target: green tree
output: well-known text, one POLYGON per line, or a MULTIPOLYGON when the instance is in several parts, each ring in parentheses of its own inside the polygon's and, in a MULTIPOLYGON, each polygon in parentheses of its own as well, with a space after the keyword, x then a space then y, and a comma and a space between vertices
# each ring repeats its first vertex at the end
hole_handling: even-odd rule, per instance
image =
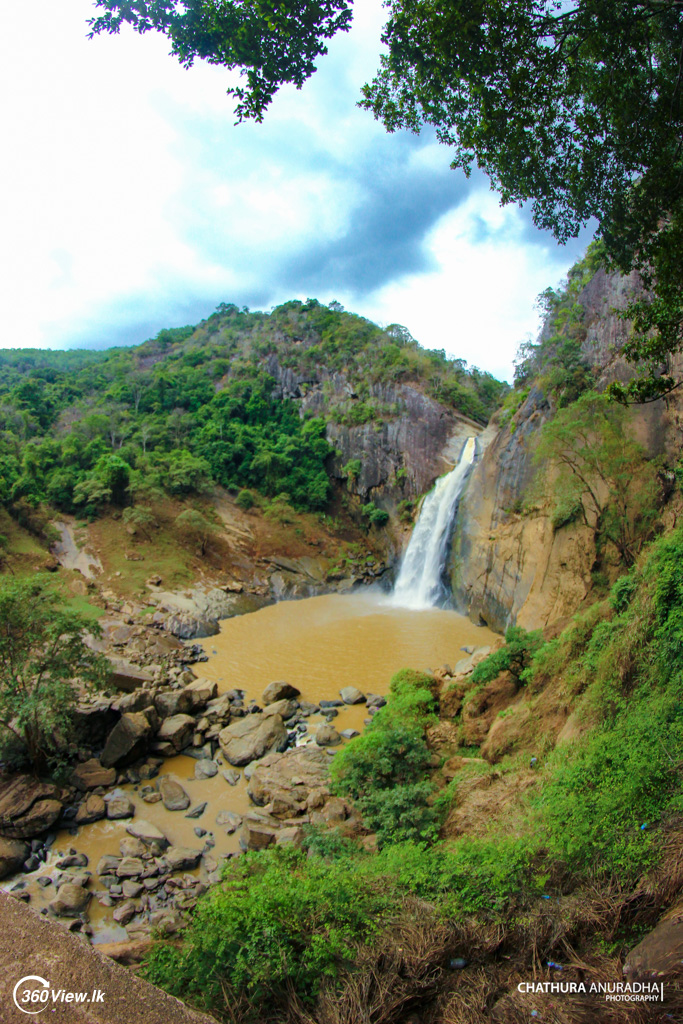
POLYGON ((187 509, 176 517, 175 524, 181 532, 191 542, 196 544, 201 556, 204 557, 209 541, 217 532, 216 527, 200 511, 193 509, 187 509))
POLYGON ((56 753, 58 741, 67 738, 81 691, 105 684, 108 672, 107 660, 92 652, 85 642, 85 633, 99 635, 99 627, 82 616, 63 607, 62 600, 43 576, 20 579, 6 578, 0 581, 0 726, 19 740, 25 747, 31 761, 37 771, 44 769, 51 754, 56 753))
POLYGON ((575 507, 585 525, 594 531, 598 545, 609 541, 615 546, 624 564, 631 565, 653 529, 660 497, 656 467, 646 458, 644 450, 628 433, 628 411, 608 400, 604 395, 588 392, 567 408, 561 409, 543 429, 535 454, 537 461, 553 461, 558 471, 552 487, 558 505, 575 507))

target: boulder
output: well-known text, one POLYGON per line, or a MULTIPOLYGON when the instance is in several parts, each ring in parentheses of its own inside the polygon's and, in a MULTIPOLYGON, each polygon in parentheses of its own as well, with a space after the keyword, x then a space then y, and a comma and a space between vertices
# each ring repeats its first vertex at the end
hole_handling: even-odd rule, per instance
POLYGON ((195 711, 206 706, 211 701, 217 697, 217 683, 207 680, 199 679, 188 685, 181 691, 189 702, 189 706, 192 711, 195 711))
POLYGON ((190 797, 178 781, 169 776, 163 776, 159 782, 159 789, 165 808, 169 811, 181 811, 186 809, 191 805, 190 797))
POLYGON ((41 782, 29 775, 18 775, 0 784, 0 836, 11 839, 33 838, 48 830, 58 818, 62 810, 62 803, 58 796, 59 791, 53 784, 41 782))
POLYGON ((156 843, 164 849, 168 844, 168 840, 160 830, 152 824, 140 818, 126 827, 127 834, 139 839, 148 846, 156 843))
POLYGON ((159 741, 164 742, 170 742, 176 751, 182 750, 190 741, 194 732, 195 724, 194 718, 186 714, 178 714, 164 720, 158 734, 159 741))
POLYGON ((86 912, 92 894, 83 886, 68 882, 59 886, 55 899, 49 905, 49 909, 54 915, 64 917, 77 917, 86 912))
POLYGON ((139 689, 131 693, 125 695, 117 700, 115 704, 115 708, 120 714, 136 712, 144 710, 154 704, 154 699, 150 690, 143 689, 139 689))
POLYGON ((264 716, 279 714, 285 720, 289 719, 295 714, 298 709, 298 704, 295 699, 283 699, 266 706, 263 710, 264 716))
POLYGON ((315 736, 316 743, 322 747, 337 746, 341 741, 341 736, 331 724, 322 724, 317 730, 315 736))
POLYGON ((141 757, 145 753, 152 734, 152 730, 145 712, 125 713, 108 737, 101 759, 102 763, 105 767, 122 767, 130 764, 141 757))
POLYGON ((302 828, 297 826, 293 826, 280 829, 276 837, 276 846, 292 846, 297 848, 301 846, 304 838, 304 832, 302 828))
POLYGON ((182 640, 200 639, 216 635, 221 631, 217 620, 184 612, 180 612, 166 616, 157 611, 153 618, 155 622, 159 622, 167 631, 182 640))
POLYGON ((135 806, 133 802, 126 794, 121 792, 113 795, 107 802, 106 814, 108 819, 115 820, 123 819, 133 817, 135 813, 135 806))
POLYGON ((96 873, 101 876, 108 875, 115 875, 122 858, 111 855, 103 855, 99 860, 96 867, 96 873))
POLYGON ((100 787, 108 787, 114 785, 116 780, 116 770, 112 767, 105 768, 98 759, 93 758, 76 766, 71 776, 71 782, 77 789, 84 791, 100 787))
POLYGON ((190 870, 196 867, 201 859, 202 851, 194 850, 189 848, 170 846, 164 853, 163 858, 171 872, 187 870, 190 870))
POLYGON ((356 730, 351 728, 341 730, 340 735, 343 739, 351 739, 356 737, 361 734, 356 730))
POLYGON ((629 981, 655 981, 680 972, 680 966, 683 961, 683 906, 679 905, 662 921, 636 946, 629 952, 624 963, 623 972, 629 981))
POLYGON ((328 779, 330 758, 317 746, 311 745, 290 749, 283 753, 272 753, 263 758, 254 768, 248 786, 248 793, 255 805, 262 806, 283 798, 293 799, 301 803, 305 802, 311 794, 324 787, 328 779))
POLYGON ((358 704, 366 702, 366 697, 360 690, 353 686, 346 686, 340 692, 340 696, 344 704, 351 705, 358 704))
POLYGON ((29 854, 30 848, 28 844, 17 840, 5 839, 0 837, 0 879, 12 874, 21 869, 29 854))
POLYGON ((248 850, 261 850, 266 848, 275 842, 277 831, 259 823, 245 820, 243 830, 243 838, 244 844, 248 850))
POLYGON ((137 911, 136 904, 133 899, 127 899, 115 908, 112 915, 115 922, 123 926, 129 923, 135 915, 137 911))
POLYGON ((96 946, 98 952, 125 966, 128 966, 141 963, 152 947, 154 941, 150 938, 137 940, 127 940, 119 942, 105 943, 100 943, 96 946))
POLYGON ((232 769, 222 769, 221 774, 226 781, 229 785, 234 786, 238 783, 241 777, 240 773, 232 769))
POLYGON ((109 680, 110 685, 125 692, 131 692, 141 687, 143 683, 152 681, 152 675, 146 670, 123 659, 117 658, 109 658, 112 668, 111 676, 109 680))
POLYGON ((299 697, 300 693, 299 690, 287 682, 280 681, 270 683, 263 692, 262 701, 263 705, 269 705, 283 699, 299 697))
POLYGON ((197 780, 205 780, 214 777, 218 772, 218 768, 215 762, 209 759, 203 759, 196 761, 194 777, 197 780))
POLYGON ((192 706, 190 697, 182 690, 172 690, 157 694, 154 701, 154 705, 160 717, 164 719, 180 714, 186 714, 191 710, 192 706))
POLYGON ((241 815, 233 811, 223 810, 216 815, 216 825, 224 829, 228 835, 234 833, 241 825, 243 820, 241 815))
POLYGON ((340 823, 348 818, 350 813, 350 808, 346 801, 340 797, 331 797, 323 807, 321 813, 325 821, 332 824, 340 823))
POLYGON ((129 836, 124 836, 119 843, 119 847, 121 856, 142 857, 147 851, 144 843, 139 839, 129 836))
POLYGON ((144 889, 143 883, 129 879, 125 879, 122 885, 122 893, 125 898, 131 898, 135 899, 141 895, 144 889))
POLYGON ((80 825, 95 822, 105 817, 106 811, 106 807, 104 799, 100 796, 94 793, 90 793, 79 807, 75 819, 76 824, 80 825))
POLYGON ((227 761, 232 765, 238 767, 246 765, 272 751, 287 742, 287 733, 283 720, 280 715, 263 716, 262 714, 252 714, 239 719, 222 730, 219 735, 220 746, 227 761))

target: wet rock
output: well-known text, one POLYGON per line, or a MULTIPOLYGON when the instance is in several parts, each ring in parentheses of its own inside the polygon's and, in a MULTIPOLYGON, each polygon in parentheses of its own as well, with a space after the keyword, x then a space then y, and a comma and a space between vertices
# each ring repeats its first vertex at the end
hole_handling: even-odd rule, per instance
POLYGON ((216 825, 224 829, 229 836, 240 828, 243 820, 241 815, 235 812, 227 810, 221 810, 216 817, 216 825))
POLYGON ((65 883, 59 886, 55 899, 49 905, 49 910, 57 916, 66 917, 77 917, 86 912, 92 895, 85 887, 71 883, 65 883))
POLYGON ((28 856, 30 848, 28 844, 17 840, 4 839, 0 836, 0 878, 3 878, 21 869, 28 856))
POLYGON ((115 922, 124 926, 130 922, 137 912, 136 904, 134 900, 128 899, 117 906, 114 910, 112 915, 115 922))
POLYGON ((213 760, 203 759, 198 761, 195 767, 194 778, 197 780, 205 780, 214 777, 218 772, 218 768, 213 760))
POLYGON ((335 699, 330 699, 328 700, 321 700, 319 703, 321 710, 326 711, 329 709, 343 707, 345 703, 341 700, 335 699))
POLYGON ((123 897, 135 899, 140 896, 144 889, 143 883, 134 881, 130 879, 126 879, 123 883, 122 888, 123 897))
POLYGON ((18 775, 0 784, 0 836, 10 839, 18 839, 33 838, 48 830, 55 822, 63 810, 57 787, 49 783, 40 782, 32 776, 18 775))
POLYGON ((107 818, 114 820, 129 818, 134 816, 135 812, 135 806, 132 800, 124 793, 113 795, 107 802, 107 818))
POLYGON ((198 805, 185 815, 186 818, 191 819, 196 819, 202 816, 208 806, 206 801, 198 805))
POLYGON ((108 737, 101 759, 102 763, 105 767, 123 767, 142 757, 146 751, 152 732, 149 721, 144 712, 125 713, 108 737))
POLYGON ((168 840, 160 830, 152 824, 144 820, 140 819, 127 826, 126 830, 128 834, 141 840, 147 847, 156 844, 163 849, 168 845, 168 840))
POLYGON ((299 706, 297 701, 293 699, 282 699, 266 706, 263 710, 263 714, 266 716, 275 714, 279 714, 284 720, 288 720, 294 716, 298 710, 299 706))
POLYGON ((178 714, 164 720, 158 734, 158 738, 160 742, 170 742, 177 752, 183 749, 191 740, 195 725, 194 718, 185 714, 178 714))
POLYGON ((306 700, 299 700, 299 711, 306 717, 317 713, 321 710, 319 705, 306 700))
POLYGON ((360 735, 360 734, 357 730, 349 728, 350 729, 345 729, 340 732, 340 736, 344 739, 351 739, 356 737, 360 735))
POLYGON ((84 853, 71 853, 71 854, 58 860, 55 865, 57 869, 62 870, 73 868, 88 867, 88 856, 84 853))
POLYGON ((221 769, 221 774, 226 781, 229 785, 234 786, 238 783, 241 777, 240 773, 232 769, 221 769))
POLYGON ((196 826, 193 831, 198 838, 202 838, 208 834, 207 830, 201 827, 196 826))
POLYGON ((231 765, 239 767, 246 765, 287 742, 287 733, 281 715, 264 716, 259 714, 254 714, 238 720, 221 731, 219 735, 220 746, 226 759, 231 765))
POLYGON ((301 694, 299 690, 287 682, 280 681, 270 683, 263 692, 262 701, 264 705, 268 705, 280 700, 297 697, 301 694))
POLYGON ((85 791, 100 787, 110 787, 116 783, 116 771, 114 767, 105 768, 98 759, 93 758, 76 766, 71 776, 71 782, 78 790, 85 791))
POLYGON ((139 839, 130 836, 126 836, 120 840, 119 846, 120 852, 122 856, 137 857, 142 857, 147 851, 145 844, 139 839))
POLYGON ((333 726, 329 724, 324 724, 319 727, 315 735, 315 739, 318 746, 326 747, 338 745, 341 741, 341 736, 333 726))
POLYGON ((120 862, 116 870, 116 874, 118 878, 134 878, 142 875, 145 865, 142 859, 137 857, 123 857, 120 862))
POLYGON ((340 696, 344 704, 351 705, 358 704, 366 702, 366 697, 360 690, 353 686, 346 686, 340 692, 340 696))
POLYGON ((100 796, 94 793, 89 793, 85 801, 79 807, 75 819, 76 823, 79 825, 91 823, 99 820, 105 817, 106 811, 106 807, 104 799, 100 796))
POLYGON ((167 865, 169 870, 173 872, 193 869, 198 865, 202 855, 201 851, 180 847, 171 846, 164 852, 164 860, 167 865))
POLYGON ((159 792, 165 808, 169 811, 181 811, 187 809, 190 805, 191 801, 189 796, 185 790, 178 781, 169 776, 163 776, 159 782, 159 792))

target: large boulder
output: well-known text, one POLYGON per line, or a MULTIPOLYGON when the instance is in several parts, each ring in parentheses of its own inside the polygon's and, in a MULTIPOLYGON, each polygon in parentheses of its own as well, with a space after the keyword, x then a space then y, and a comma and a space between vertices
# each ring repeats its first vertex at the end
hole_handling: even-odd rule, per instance
POLYGON ((346 686, 340 692, 340 696, 344 704, 351 705, 358 704, 366 702, 366 697, 360 690, 353 686, 346 686))
POLYGON ((271 704, 283 699, 299 697, 300 691, 289 683, 282 681, 277 681, 269 684, 264 691, 262 697, 262 701, 264 705, 271 704))
POLYGON ((171 872, 194 869, 198 865, 202 855, 201 851, 195 850, 188 848, 171 846, 164 852, 163 859, 171 872))
POLYGON ((117 689, 126 692, 131 692, 141 687, 143 683, 151 682, 153 678, 150 672, 123 659, 117 658, 109 658, 112 668, 111 675, 109 681, 112 686, 117 689))
POLYGON ((144 755, 152 734, 152 729, 147 716, 142 712, 124 714, 110 734, 101 757, 102 764, 106 767, 122 767, 130 764, 144 755))
POLYGON ((679 905, 627 955, 623 969, 624 974, 630 982, 639 981, 655 981, 680 972, 680 966, 683 961, 683 905, 679 905))
POLYGON ((217 682, 203 679, 198 679, 188 685, 181 691, 185 696, 189 703, 190 710, 194 711, 205 706, 217 697, 217 682))
POLYGON ((298 702, 294 699, 283 699, 266 706, 263 710, 263 715, 267 715, 279 714, 285 721, 292 717, 298 709, 298 702))
POLYGON ((90 793, 79 807, 76 816, 75 821, 77 825, 89 824, 104 818, 106 814, 106 807, 104 799, 99 795, 94 793, 90 793))
POLYGON ((189 796, 185 790, 178 781, 167 775, 161 777, 159 784, 159 790, 166 810, 171 811, 181 811, 187 809, 190 805, 191 801, 189 796))
POLYGON ((105 768, 97 758, 92 758, 76 766, 71 775, 71 783, 81 791, 102 787, 108 787, 115 784, 117 771, 112 767, 105 768))
POLYGON ((280 715, 264 716, 260 714, 252 714, 239 719, 219 732, 219 743, 227 761, 235 767, 244 766, 287 743, 287 731, 280 715))
POLYGON ((266 848, 275 842, 277 831, 263 824, 245 819, 243 829, 242 837, 244 845, 248 850, 261 850, 266 848))
POLYGON ((331 724, 327 723, 319 726, 315 734, 315 739, 318 746, 335 746, 341 743, 341 736, 331 724))
POLYGON ((0 838, 0 879, 5 877, 21 869, 29 854, 30 848, 28 844, 17 840, 0 838))
POLYGON ((202 758, 196 762, 194 777, 195 780, 205 780, 216 776, 218 772, 218 767, 213 760, 206 758, 202 758))
POLYGON ((159 742, 167 742, 171 743, 175 750, 179 752, 190 742, 195 728, 195 719, 186 714, 178 714, 164 720, 159 731, 158 736, 159 742))
POLYGON ((106 802, 107 806, 106 811, 107 818, 111 820, 118 820, 133 817, 135 813, 135 804, 126 793, 122 792, 115 792, 106 802))
POLYGON ((126 832, 130 835, 140 840, 147 846, 155 844, 163 848, 169 845, 166 837, 156 826, 145 820, 140 819, 133 822, 126 827, 126 832))
POLYGON ((304 806, 312 792, 317 791, 326 785, 328 778, 330 759, 322 749, 312 745, 295 748, 282 753, 272 753, 263 758, 255 767, 248 784, 248 793, 254 803, 261 806, 281 800, 292 800, 304 806))
POLYGON ((12 839, 33 838, 48 830, 58 818, 62 810, 62 803, 58 796, 59 791, 53 784, 41 782, 29 775, 18 775, 0 784, 0 835, 12 839))
POLYGON ((91 893, 83 886, 68 882, 61 885, 58 890, 55 898, 49 905, 49 909, 54 915, 65 917, 77 917, 86 912, 91 898, 91 893))
POLYGON ((192 706, 190 697, 182 690, 171 690, 171 691, 159 693, 155 698, 154 703, 156 709, 160 717, 164 719, 180 714, 185 714, 191 710, 192 706))

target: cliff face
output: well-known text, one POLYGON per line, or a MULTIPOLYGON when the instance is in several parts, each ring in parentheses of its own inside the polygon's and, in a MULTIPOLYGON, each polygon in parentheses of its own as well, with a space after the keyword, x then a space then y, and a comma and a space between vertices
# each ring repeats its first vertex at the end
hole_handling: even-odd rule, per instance
MULTIPOLYGON (((494 420, 481 439, 483 453, 474 469, 459 508, 452 553, 452 579, 455 602, 475 620, 481 619, 500 632, 513 623, 529 628, 541 627, 575 612, 589 593, 596 554, 593 532, 576 522, 555 531, 550 520, 550 507, 539 492, 536 475, 548 470, 533 463, 533 453, 540 428, 554 415, 552 406, 539 387, 534 385, 510 423, 496 427, 494 420)), ((585 337, 581 345, 582 353, 595 369, 599 390, 612 380, 625 378, 629 368, 618 352, 628 337, 629 324, 616 316, 613 309, 623 309, 630 299, 643 291, 636 276, 626 278, 599 270, 579 293, 576 300, 583 310, 585 337)), ((650 456, 673 452, 681 446, 681 400, 677 397, 633 409, 633 432, 650 456)))

